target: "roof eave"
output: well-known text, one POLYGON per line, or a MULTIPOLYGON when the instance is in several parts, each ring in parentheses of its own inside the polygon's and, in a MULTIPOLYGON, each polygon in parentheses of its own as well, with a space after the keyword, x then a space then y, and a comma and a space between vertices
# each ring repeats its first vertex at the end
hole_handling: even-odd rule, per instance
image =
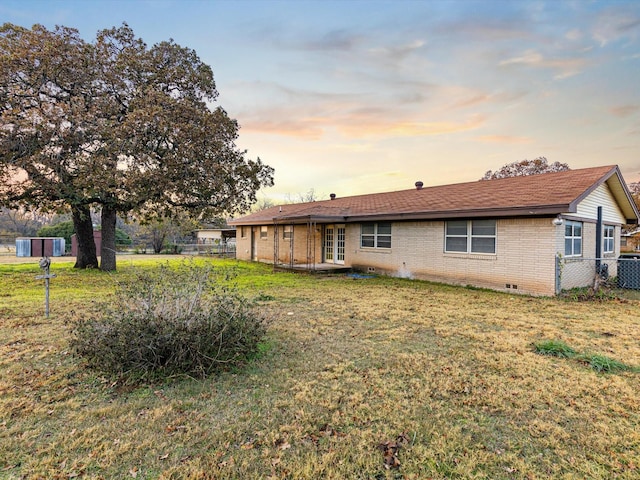
POLYGON ((302 216, 289 216, 275 217, 273 220, 274 223, 278 223, 301 224, 312 222, 321 223, 345 223, 347 218, 348 217, 342 216, 334 216, 312 215, 304 215, 302 216))
POLYGON ((556 215, 562 213, 571 213, 576 211, 575 204, 560 204, 556 205, 511 207, 507 208, 493 208, 469 210, 451 210, 420 212, 363 214, 350 216, 327 216, 315 215, 293 216, 282 216, 269 219, 262 219, 246 221, 239 220, 230 222, 230 224, 247 226, 252 225, 262 225, 274 223, 304 224, 309 222, 324 223, 350 223, 379 221, 439 220, 449 218, 509 217, 533 217, 549 215, 556 215))
POLYGON ((347 222, 377 221, 400 221, 423 220, 439 220, 452 218, 504 217, 545 216, 576 211, 567 204, 560 205, 538 206, 534 207, 526 206, 520 207, 467 210, 455 210, 424 212, 416 212, 400 214, 391 214, 360 215, 347 217, 347 222))
POLYGON ((629 190, 622 177, 622 175, 618 166, 613 166, 610 171, 605 174, 596 182, 592 185, 579 197, 573 201, 571 205, 575 208, 578 204, 599 187, 606 182, 621 209, 627 223, 630 224, 637 224, 640 218, 640 213, 637 208, 629 190))
POLYGON ((231 224, 241 226, 253 226, 277 223, 280 224, 303 224, 311 222, 322 223, 345 223, 347 218, 343 216, 303 215, 293 216, 279 216, 270 218, 252 219, 243 220, 242 218, 228 222, 231 224))

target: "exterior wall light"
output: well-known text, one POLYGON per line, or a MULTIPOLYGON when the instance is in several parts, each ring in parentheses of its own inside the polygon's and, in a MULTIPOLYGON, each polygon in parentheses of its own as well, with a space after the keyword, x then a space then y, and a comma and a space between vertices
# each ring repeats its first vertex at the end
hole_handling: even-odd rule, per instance
POLYGON ((561 226, 563 223, 563 219, 561 215, 559 214, 558 213, 557 217, 552 220, 553 225, 557 226, 561 226))

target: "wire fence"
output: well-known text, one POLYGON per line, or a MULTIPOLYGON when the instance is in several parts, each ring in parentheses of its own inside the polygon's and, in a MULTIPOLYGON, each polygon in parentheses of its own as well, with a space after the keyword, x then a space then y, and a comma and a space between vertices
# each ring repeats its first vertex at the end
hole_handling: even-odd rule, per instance
POLYGON ((556 257, 556 294, 576 288, 593 287, 604 284, 617 288, 640 290, 640 253, 631 255, 622 255, 617 258, 574 258, 556 257))
MULTIPOLYGON (((236 251, 236 246, 235 242, 230 242, 222 243, 216 244, 207 244, 185 243, 167 245, 160 253, 169 254, 202 255, 229 258, 235 257, 236 251)), ((155 253, 153 248, 149 245, 137 245, 133 246, 129 244, 117 244, 116 248, 117 254, 150 254, 155 253)), ((16 243, 15 242, 0 242, 0 256, 16 256, 16 243)), ((65 253, 70 256, 70 251, 65 253)))
POLYGON ((0 256, 15 256, 16 254, 16 247, 15 242, 13 243, 4 242, 0 242, 0 256))
POLYGON ((236 244, 234 240, 233 242, 205 243, 173 243, 165 245, 159 252, 156 252, 152 246, 148 244, 122 245, 117 250, 119 254, 156 254, 154 253, 167 254, 202 255, 222 257, 226 258, 235 257, 236 251, 236 244))
POLYGON ((236 251, 236 242, 230 242, 222 243, 216 244, 178 244, 177 246, 180 251, 179 253, 188 254, 206 255, 226 257, 235 257, 236 251))

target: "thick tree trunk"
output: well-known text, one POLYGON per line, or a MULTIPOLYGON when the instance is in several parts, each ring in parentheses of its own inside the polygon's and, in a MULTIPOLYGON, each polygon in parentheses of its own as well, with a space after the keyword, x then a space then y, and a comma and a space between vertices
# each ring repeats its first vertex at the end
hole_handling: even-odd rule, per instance
POLYGON ((104 271, 116 271, 116 226, 117 214, 116 210, 112 209, 107 206, 103 205, 101 216, 102 241, 101 250, 101 261, 100 268, 104 271))
POLYGON ((77 243, 77 254, 76 261, 74 268, 86 269, 87 268, 98 268, 98 262, 96 253, 96 249, 93 232, 93 228, 89 206, 72 206, 72 215, 77 243))

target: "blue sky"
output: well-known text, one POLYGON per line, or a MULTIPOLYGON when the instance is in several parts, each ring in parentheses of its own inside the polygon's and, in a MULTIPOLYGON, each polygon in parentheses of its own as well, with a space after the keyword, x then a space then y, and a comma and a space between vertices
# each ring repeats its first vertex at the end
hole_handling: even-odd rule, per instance
POLYGON ((49 0, 3 0, 0 4, 0 20, 28 27, 38 22, 52 29, 56 24, 77 28, 85 39, 92 40, 98 30, 128 23, 149 45, 170 38, 194 50, 213 69, 219 94, 218 103, 241 124, 239 146, 275 168, 275 186, 259 194, 277 201, 298 196, 312 189, 319 198, 411 188, 418 179, 429 185, 473 181, 507 163, 542 156, 577 168, 618 163, 627 182, 640 181, 640 1, 397 1, 153 0, 49 0))

